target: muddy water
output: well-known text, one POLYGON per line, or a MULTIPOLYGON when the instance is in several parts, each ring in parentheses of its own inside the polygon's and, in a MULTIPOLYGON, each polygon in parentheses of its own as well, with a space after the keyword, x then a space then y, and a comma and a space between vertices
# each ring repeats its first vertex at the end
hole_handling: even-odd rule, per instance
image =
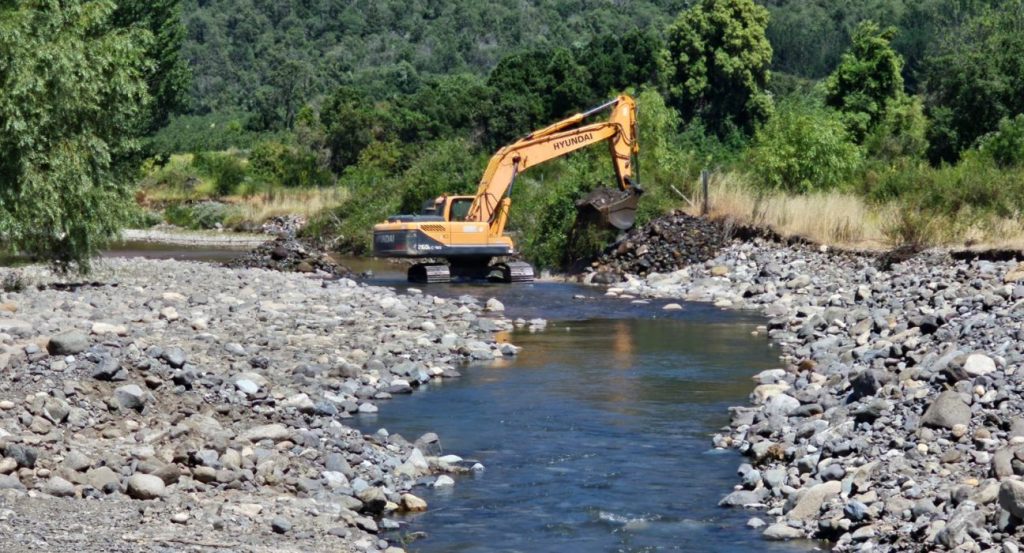
MULTIPOLYGON (((702 304, 687 304, 679 313, 660 310, 664 302, 641 304, 603 297, 600 290, 566 284, 540 283, 528 285, 448 285, 431 287, 429 292, 447 296, 470 295, 503 300, 509 317, 542 318, 552 321, 544 332, 517 331, 503 337, 524 348, 515 360, 464 368, 463 378, 432 385, 383 405, 380 413, 350 420, 368 434, 383 428, 412 440, 427 431, 440 434, 445 451, 480 461, 487 468, 480 474, 460 478, 453 489, 416 489, 429 503, 429 512, 400 519, 403 528, 388 537, 408 540, 407 550, 424 553, 713 551, 721 552, 806 551, 815 544, 766 542, 744 525, 753 512, 719 509, 716 502, 735 485, 739 454, 710 448, 710 435, 727 423, 727 407, 745 403, 754 372, 778 366, 777 355, 764 338, 750 335, 761 319, 749 314, 722 311, 702 304)), ((111 253, 219 261, 238 252, 146 245, 111 253)), ((356 272, 373 271, 373 283, 405 287, 402 271, 389 264, 343 259, 356 272)))

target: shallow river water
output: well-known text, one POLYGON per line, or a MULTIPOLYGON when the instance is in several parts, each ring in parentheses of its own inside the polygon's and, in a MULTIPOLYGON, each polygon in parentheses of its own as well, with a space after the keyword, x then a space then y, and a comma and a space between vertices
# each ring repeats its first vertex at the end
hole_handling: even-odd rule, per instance
POLYGON ((602 296, 600 290, 565 284, 545 283, 515 286, 450 286, 433 290, 445 295, 469 294, 502 299, 511 318, 543 317, 552 321, 544 332, 517 331, 506 337, 524 349, 515 360, 466 368, 461 379, 432 386, 384 405, 379 414, 357 419, 366 433, 383 428, 412 440, 428 430, 440 434, 445 451, 480 461, 487 469, 481 474, 460 479, 454 488, 418 491, 431 504, 428 512, 403 519, 408 525, 399 533, 424 532, 426 537, 408 544, 412 552, 580 552, 699 551, 738 552, 807 550, 810 544, 778 544, 766 542, 744 524, 753 513, 718 508, 717 501, 735 485, 739 454, 710 448, 710 435, 727 423, 727 407, 745 403, 754 372, 778 366, 777 355, 764 338, 751 335, 760 318, 689 303, 682 312, 662 312, 663 301, 639 305, 602 296))
MULTIPOLYGON (((399 519, 404 526, 390 538, 411 539, 406 548, 419 553, 534 552, 638 552, 642 551, 735 552, 807 551, 816 544, 766 542, 744 523, 760 513, 718 508, 716 503, 738 481, 735 471, 742 458, 734 451, 715 451, 709 437, 728 420, 727 407, 744 403, 753 386, 750 375, 779 365, 777 355, 765 338, 750 334, 762 320, 753 314, 723 311, 704 304, 684 304, 683 311, 663 312, 664 300, 641 305, 602 296, 603 290, 555 282, 524 285, 448 285, 431 287, 429 292, 444 296, 498 297, 505 305, 508 318, 545 318, 551 322, 543 332, 516 331, 500 337, 524 348, 514 360, 464 367, 462 378, 430 385, 381 405, 380 414, 361 416, 349 422, 369 434, 383 428, 412 440, 426 432, 439 433, 445 452, 480 461, 487 469, 474 476, 459 477, 454 488, 416 490, 431 506, 428 512, 399 519)), ((107 255, 162 257, 222 261, 238 252, 129 245, 107 255)), ((342 260, 358 271, 374 270, 373 284, 405 287, 401 273, 389 265, 357 260, 342 260)))

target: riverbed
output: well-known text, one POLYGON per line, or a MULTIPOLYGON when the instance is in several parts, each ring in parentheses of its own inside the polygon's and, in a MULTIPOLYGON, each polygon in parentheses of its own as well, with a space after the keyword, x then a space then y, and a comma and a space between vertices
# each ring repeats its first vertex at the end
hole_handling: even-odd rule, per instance
MULTIPOLYGON (((432 286, 429 292, 444 296, 496 297, 505 304, 507 317, 550 321, 545 331, 518 330, 498 337, 524 348, 516 359, 467 367, 461 379, 421 387, 415 394, 387 402, 378 414, 358 416, 356 426, 371 435, 382 428, 412 439, 428 431, 440 434, 445 453, 456 453, 484 464, 484 472, 459 479, 455 487, 425 491, 430 510, 404 519, 390 539, 407 542, 410 552, 539 551, 806 551, 813 543, 769 543, 744 525, 753 512, 721 509, 716 503, 735 483, 739 454, 710 447, 710 435, 728 423, 727 407, 745 402, 755 372, 778 366, 778 356, 767 340, 752 333, 762 319, 750 313, 728 312, 703 304, 685 304, 681 311, 663 311, 664 301, 636 303, 626 299, 604 297, 603 290, 557 282, 513 286, 461 284, 432 286)), ((152 244, 110 252, 115 255, 222 261, 232 253, 217 249, 160 248, 152 244)), ((406 289, 400 267, 365 260, 341 259, 358 272, 371 271, 371 283, 406 289)))

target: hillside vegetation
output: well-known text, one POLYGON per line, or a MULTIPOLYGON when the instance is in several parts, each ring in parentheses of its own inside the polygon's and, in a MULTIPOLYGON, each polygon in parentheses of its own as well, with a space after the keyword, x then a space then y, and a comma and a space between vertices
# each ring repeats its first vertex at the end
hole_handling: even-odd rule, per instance
MULTIPOLYGON (((490 153, 516 137, 626 91, 639 98, 644 199, 641 220, 698 204, 696 182, 701 169, 713 170, 712 213, 803 234, 828 243, 871 245, 994 242, 1019 238, 1017 219, 1024 201, 1024 10, 1019 0, 856 0, 840 3, 817 0, 712 0, 678 1, 533 0, 514 3, 465 0, 269 2, 258 0, 170 0, 137 4, 124 0, 105 24, 110 32, 134 41, 147 92, 139 98, 136 122, 118 132, 128 148, 118 158, 119 176, 134 167, 145 205, 223 199, 235 207, 190 217, 207 225, 264 217, 302 201, 320 208, 309 230, 352 252, 366 252, 371 224, 392 212, 414 209, 433 194, 472 191, 490 153), (822 212, 865 214, 830 224, 804 224, 822 212)), ((575 199, 612 177, 604 149, 593 149, 529 171, 517 183, 511 225, 529 258, 543 266, 558 267, 599 248, 608 235, 566 245, 575 199)), ((2 9, 49 18, 71 9, 24 0, 2 9)), ((0 81, 9 83, 14 66, 0 65, 0 81)))

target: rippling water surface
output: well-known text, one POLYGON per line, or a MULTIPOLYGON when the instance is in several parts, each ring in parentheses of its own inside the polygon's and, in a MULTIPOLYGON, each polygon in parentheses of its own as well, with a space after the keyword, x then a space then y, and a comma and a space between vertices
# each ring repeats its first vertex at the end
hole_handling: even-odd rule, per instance
POLYGON ((487 469, 479 475, 460 478, 453 489, 417 490, 430 504, 429 512, 401 519, 407 525, 400 533, 424 532, 426 537, 408 544, 412 552, 574 552, 705 551, 728 552, 806 550, 813 545, 767 543, 744 524, 754 513, 717 508, 716 503, 735 483, 739 454, 710 448, 710 435, 727 422, 727 407, 745 402, 754 372, 779 365, 776 354, 764 338, 750 335, 760 318, 689 303, 682 312, 662 312, 663 301, 642 305, 604 298, 596 289, 548 283, 512 286, 451 286, 431 289, 446 295, 469 294, 502 299, 511 317, 542 317, 552 320, 545 332, 516 331, 506 338, 524 348, 516 360, 466 368, 463 377, 384 404, 379 414, 358 420, 364 432, 385 428, 411 440, 430 430, 440 434, 445 451, 481 461, 487 469), (586 300, 572 299, 577 293, 589 296, 586 300))

